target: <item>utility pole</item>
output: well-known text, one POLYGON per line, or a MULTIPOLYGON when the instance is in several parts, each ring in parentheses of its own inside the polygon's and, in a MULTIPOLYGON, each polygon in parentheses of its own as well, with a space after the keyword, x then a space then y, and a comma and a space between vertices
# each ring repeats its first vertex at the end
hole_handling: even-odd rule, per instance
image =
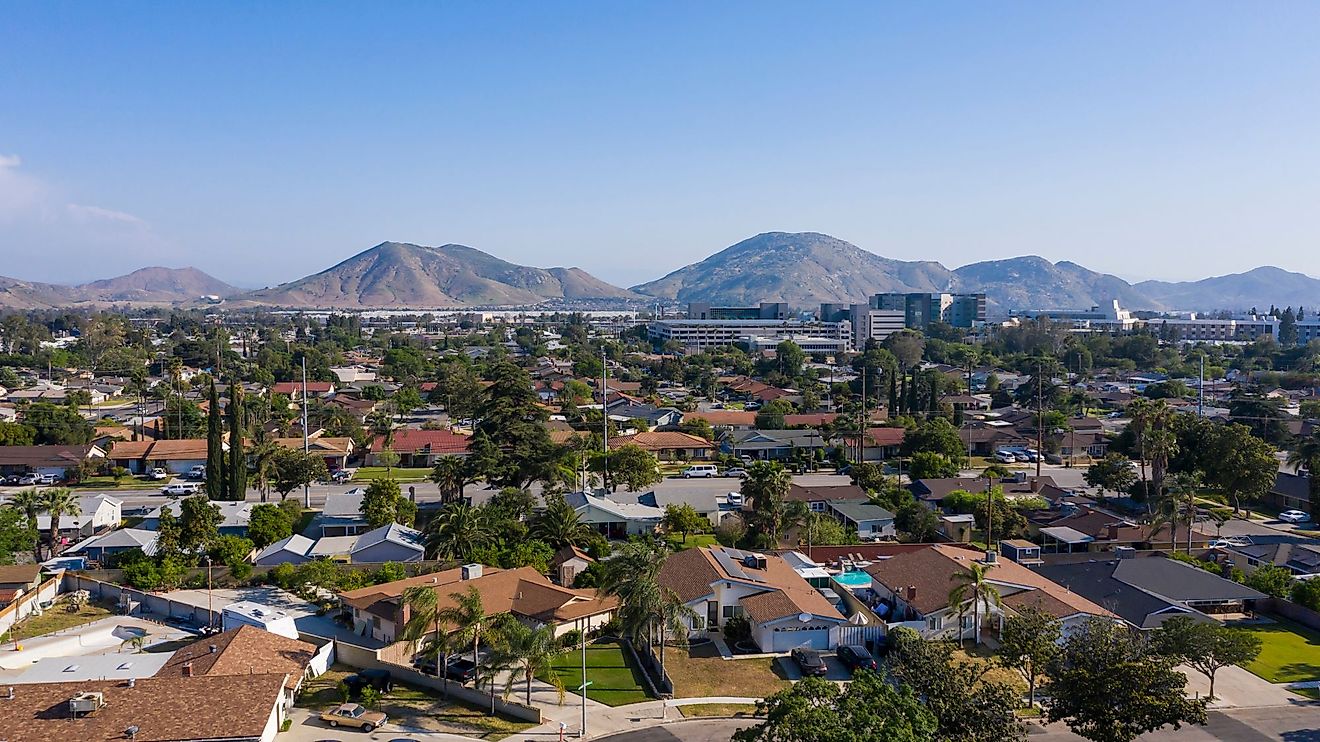
MULTIPOLYGON (((306 359, 304 354, 302 361, 302 428, 304 443, 304 456, 309 456, 307 389, 306 359)), ((304 508, 310 509, 310 483, 304 483, 304 508)))
POLYGON ((1043 433, 1044 419, 1043 415, 1042 378, 1042 365, 1038 359, 1038 369, 1037 378, 1038 382, 1037 397, 1037 408, 1038 418, 1036 426, 1037 430, 1036 465, 1036 476, 1041 477, 1041 464, 1043 457, 1043 433))
POLYGON ((868 372, 868 368, 865 359, 863 355, 863 365, 861 377, 861 395, 862 399, 859 429, 858 448, 858 458, 856 463, 859 465, 865 461, 865 441, 868 417, 866 384, 868 372))
MULTIPOLYGON (((608 479, 609 475, 608 462, 609 445, 608 424, 608 371, 606 350, 602 344, 602 414, 603 432, 602 486, 608 490, 608 479)), ((585 725, 585 704, 584 706, 584 727, 585 725)), ((585 648, 584 650, 584 663, 585 661, 585 648)))
POLYGON ((1198 402, 1197 413, 1199 418, 1204 417, 1203 411, 1204 397, 1204 370, 1205 354, 1203 350, 1200 354, 1198 389, 1198 402))
POLYGON ((586 735, 587 694, 587 688, 588 684, 587 677, 586 650, 586 636, 587 628, 585 625, 580 631, 582 681, 581 690, 581 698, 582 702, 581 711, 581 723, 578 736, 580 740, 586 735))

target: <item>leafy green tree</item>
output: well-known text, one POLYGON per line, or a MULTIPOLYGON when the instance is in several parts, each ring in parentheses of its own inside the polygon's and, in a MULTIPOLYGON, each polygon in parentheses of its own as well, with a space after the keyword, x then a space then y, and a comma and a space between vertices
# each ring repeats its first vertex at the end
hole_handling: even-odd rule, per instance
POLYGON ((438 486, 443 504, 463 499, 466 485, 473 482, 475 478, 468 461, 464 457, 454 456, 443 456, 438 458, 428 478, 438 486))
POLYGON ((386 477, 373 480, 367 487, 360 505, 360 510, 369 526, 373 528, 378 528, 395 522, 398 515, 398 503, 402 497, 399 485, 391 478, 386 477))
POLYGON ((1258 656, 1262 648, 1262 640, 1256 635, 1247 631, 1230 627, 1214 622, 1200 622, 1188 616, 1176 616, 1165 621, 1155 633, 1153 639, 1156 651, 1190 666, 1207 677, 1209 684, 1209 699, 1214 700, 1215 675, 1224 666, 1248 664, 1258 656))
POLYGON ((1320 611, 1320 579, 1296 580, 1291 589, 1291 598, 1293 602, 1315 611, 1320 611))
POLYGON ((909 468, 909 477, 913 480, 957 477, 959 472, 959 466, 942 454, 928 451, 921 451, 912 456, 909 468))
POLYGON ((37 432, 33 427, 23 424, 0 421, 0 446, 24 446, 35 445, 37 432))
POLYGON ((619 485, 624 485, 631 491, 639 491, 662 480, 658 461, 655 455, 635 444, 630 443, 611 450, 608 457, 607 487, 616 492, 619 485))
POLYGON ((1269 564, 1258 566, 1247 578, 1245 583, 1247 586, 1273 597, 1286 599, 1291 593, 1293 584, 1295 580, 1290 570, 1285 567, 1269 564))
POLYGON ((1120 493, 1129 491, 1138 479, 1129 459, 1119 453, 1109 453, 1104 457, 1090 465, 1084 474, 1084 479, 1089 486, 1120 493))
POLYGON ((1052 700, 1044 711, 1049 722, 1064 721, 1076 735, 1097 742, 1131 742, 1141 735, 1170 725, 1179 730, 1184 723, 1205 724, 1207 699, 1190 699, 1185 692, 1187 678, 1175 668, 1179 660, 1158 654, 1151 645, 1126 627, 1108 619, 1093 618, 1071 633, 1047 669, 1048 680, 1042 689, 1052 700))
POLYGON ((156 532, 156 559, 162 559, 166 557, 179 557, 182 553, 182 544, 183 540, 182 527, 179 519, 174 513, 171 506, 167 506, 160 509, 156 532))
POLYGON ((670 503, 665 509, 662 525, 668 533, 680 533, 685 544, 689 533, 704 531, 709 525, 709 520, 697 512, 691 504, 674 504, 670 503))
POLYGON ((320 456, 289 448, 282 447, 272 458, 273 486, 283 499, 294 490, 324 478, 328 475, 324 459, 320 456))
POLYGON ((235 535, 230 534, 218 536, 208 549, 208 555, 216 562, 225 565, 229 569, 232 576, 237 579, 246 579, 252 573, 252 565, 248 561, 248 557, 255 547, 253 542, 247 538, 235 535))
POLYGON ((763 538, 769 548, 774 548, 779 545, 782 534, 805 518, 807 511, 803 502, 789 501, 787 497, 792 482, 791 475, 777 462, 759 461, 748 466, 747 477, 742 480, 741 493, 750 508, 750 524, 763 538))
POLYGON ((939 520, 937 515, 929 508, 918 502, 913 501, 903 504, 895 513, 895 527, 904 536, 906 541, 914 543, 927 543, 935 541, 939 532, 939 520))
POLYGON ((481 667, 478 650, 482 637, 490 630, 493 616, 487 614, 480 593, 475 587, 469 586, 465 592, 451 593, 449 605, 439 608, 436 613, 436 622, 449 626, 451 639, 459 644, 470 643, 472 651, 472 663, 478 667, 474 672, 473 686, 480 686, 481 667))
POLYGON ((899 627, 890 632, 893 646, 887 661, 891 674, 911 689, 922 700, 938 722, 936 732, 930 739, 952 742, 1007 742, 1025 739, 1025 731, 1013 712, 1019 703, 1019 693, 1010 686, 985 678, 990 665, 953 659, 953 643, 926 641, 910 629, 899 627))
POLYGON ((1034 606, 1029 606, 1019 610, 1007 619, 1001 633, 998 660, 1005 666, 1019 671, 1028 679, 1029 705, 1034 707, 1036 685, 1043 671, 1058 652, 1062 629, 1061 622, 1048 613, 1034 606))
POLYGON ((262 503, 254 506, 251 512, 247 534, 252 541, 256 548, 262 548, 292 535, 293 522, 285 511, 273 504, 262 503))
POLYGON ((924 452, 942 455, 958 467, 966 461, 966 446, 962 441, 957 429, 947 420, 941 417, 936 417, 925 421, 914 430, 908 432, 904 437, 903 450, 909 456, 924 452))
POLYGON ((555 550, 571 545, 580 546, 588 542, 594 533, 591 527, 581 521, 577 512, 565 499, 562 495, 547 495, 546 500, 546 507, 532 517, 529 533, 555 550))
POLYGON ((33 436, 35 445, 81 445, 90 443, 94 435, 94 426, 79 415, 77 411, 63 405, 57 405, 47 402, 33 402, 23 409, 21 415, 21 423, 35 432, 33 436))
POLYGON ((755 427, 760 430, 778 430, 785 428, 785 416, 793 413, 793 405, 787 401, 782 399, 775 399, 764 404, 757 412, 755 419, 755 427))
POLYGON ((32 545, 33 555, 34 560, 40 561, 40 542, 37 518, 44 509, 41 491, 36 489, 24 489, 10 496, 6 509, 21 513, 26 524, 26 529, 36 536, 32 545))
POLYGON ((1308 486, 1308 494, 1309 512, 1313 514, 1320 514, 1320 433, 1314 433, 1309 436, 1299 437, 1287 452, 1287 465, 1299 473, 1304 468, 1312 474, 1307 478, 1308 486))
POLYGON ((684 420, 679 426, 679 431, 702 438, 708 441, 713 441, 715 437, 715 432, 713 427, 707 419, 700 417, 695 417, 684 420))
POLYGON ((0 508, 0 564, 14 564, 18 553, 33 550, 38 545, 38 534, 36 528, 30 523, 22 510, 14 507, 0 508))
POLYGON ((224 520, 219 508, 211 503, 205 495, 196 495, 180 500, 181 511, 179 516, 180 536, 180 547, 184 553, 194 553, 207 550, 219 537, 218 526, 224 520))
POLYGON ((225 459, 223 451, 223 432, 219 398, 215 382, 211 381, 209 388, 209 407, 207 415, 207 450, 206 473, 206 494, 210 500, 219 501, 227 499, 227 481, 228 471, 224 463, 225 459))
POLYGON ((816 546, 831 545, 840 545, 858 543, 859 539, 856 530, 847 528, 836 519, 823 513, 810 512, 804 517, 803 527, 799 539, 816 546))
POLYGON ((885 740, 889 742, 923 742, 936 739, 937 723, 933 715, 906 686, 891 685, 878 675, 868 671, 859 671, 852 682, 843 687, 822 678, 808 677, 758 703, 758 715, 766 718, 760 724, 734 733, 733 742, 855 742, 861 740, 885 740))

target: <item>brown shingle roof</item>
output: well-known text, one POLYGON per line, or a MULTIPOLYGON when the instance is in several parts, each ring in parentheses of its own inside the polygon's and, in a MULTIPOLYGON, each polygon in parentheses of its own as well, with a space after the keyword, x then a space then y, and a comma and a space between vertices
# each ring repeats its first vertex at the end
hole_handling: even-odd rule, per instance
POLYGON ((684 414, 682 419, 685 423, 695 419, 705 419, 713 426, 752 426, 755 422, 756 412, 737 410, 709 410, 705 411, 689 412, 684 414))
POLYGON ((312 644, 272 633, 253 626, 244 625, 211 637, 201 639, 178 650, 154 677, 184 677, 184 664, 191 662, 194 676, 250 675, 255 672, 288 674, 287 687, 296 688, 317 648, 312 644))
POLYGON ((833 500, 869 500, 867 493, 860 487, 854 484, 819 486, 809 486, 796 484, 791 485, 786 499, 809 502, 821 502, 833 500))
POLYGON ((693 548, 679 552, 667 558, 660 571, 659 580, 662 585, 674 591, 686 603, 710 594, 712 582, 728 579, 744 585, 756 584, 765 588, 764 592, 743 598, 739 602, 755 621, 763 622, 805 613, 844 620, 836 608, 779 556, 765 553, 766 565, 764 570, 748 567, 743 570, 749 575, 754 574, 761 581, 752 581, 740 576, 731 574, 721 566, 715 555, 716 550, 727 552, 735 562, 743 552, 717 546, 693 548))
POLYGON ((12 565, 0 566, 0 584, 30 584, 39 577, 41 568, 40 565, 32 564, 34 565, 12 565))
POLYGON ((97 742, 126 739, 124 732, 130 726, 138 727, 134 742, 152 742, 260 738, 279 702, 285 675, 264 673, 251 675, 153 678, 138 678, 132 687, 121 681, 89 681, 14 685, 14 698, 0 702, 0 734, 9 742, 49 742, 53 740, 75 740, 79 742, 97 742), (68 700, 80 692, 101 692, 106 704, 95 711, 72 720, 68 712, 68 700))

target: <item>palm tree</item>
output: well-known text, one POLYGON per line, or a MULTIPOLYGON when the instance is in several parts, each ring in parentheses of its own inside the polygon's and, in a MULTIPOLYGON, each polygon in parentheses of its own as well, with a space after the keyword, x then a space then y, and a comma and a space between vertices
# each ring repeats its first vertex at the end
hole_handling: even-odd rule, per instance
POLYGON ((271 480, 274 474, 275 461, 281 447, 259 427, 250 450, 251 459, 253 466, 253 473, 256 479, 261 496, 261 503, 267 502, 270 489, 271 480))
POLYGON ((974 562, 964 570, 951 575, 950 580, 959 583, 949 592, 949 606, 959 611, 959 643, 963 642, 963 632, 961 620, 967 602, 971 600, 974 617, 974 627, 973 632, 974 646, 980 646, 980 625, 981 605, 985 603, 988 611, 989 605, 1002 606, 1001 597, 997 589, 988 580, 989 569, 992 565, 974 562))
POLYGON ((1170 552, 1177 551, 1177 539, 1176 528, 1181 523, 1186 523, 1187 533, 1188 554, 1191 550, 1192 528, 1196 512, 1195 498, 1202 485, 1198 474, 1179 473, 1174 475, 1167 492, 1159 500, 1152 523, 1151 535, 1155 534, 1164 526, 1169 527, 1170 552))
POLYGON ((456 456, 443 456, 437 460, 429 477, 439 488, 442 504, 463 499, 465 487, 469 480, 467 464, 463 458, 456 456))
POLYGON ((664 593, 658 582, 658 573, 665 556, 665 549, 654 542, 635 541, 626 543, 614 556, 604 562, 604 571, 601 581, 601 589, 607 594, 617 597, 621 603, 617 612, 625 637, 636 642, 646 637, 653 618, 661 612, 664 593))
POLYGON ((1139 398, 1134 400, 1127 406, 1126 411, 1130 419, 1129 428, 1133 433, 1139 456, 1140 472, 1143 493, 1149 495, 1147 484, 1147 469, 1146 434, 1149 428, 1152 412, 1152 401, 1144 398, 1139 398))
POLYGON ((780 535, 806 516, 804 503, 791 502, 786 499, 792 483, 791 474, 775 462, 755 462, 748 469, 747 478, 742 481, 741 493, 751 509, 752 522, 769 542, 770 548, 778 548, 780 535))
POLYGON ((406 589, 402 595, 403 602, 410 615, 399 636, 399 640, 411 642, 415 653, 424 639, 430 638, 429 644, 423 648, 422 655, 426 657, 434 657, 443 680, 446 694, 448 690, 447 668, 450 645, 450 635, 441 631, 441 610, 436 590, 428 586, 414 586, 406 589))
POLYGON ((436 610, 434 621, 452 626, 451 635, 456 643, 465 643, 470 640, 472 649, 472 661, 476 667, 474 678, 474 687, 480 686, 480 664, 478 658, 478 647, 483 636, 488 629, 492 618, 486 614, 480 592, 471 585, 465 593, 451 593, 450 598, 454 601, 453 605, 436 610))
POLYGON ((437 558, 469 561, 476 551, 495 540, 489 522, 482 510, 457 501, 443 507, 427 525, 425 531, 427 548, 437 558))
POLYGON ((673 590, 661 587, 661 600, 656 618, 660 644, 659 661, 662 677, 665 673, 665 647, 670 636, 675 637, 677 646, 686 646, 691 622, 699 614, 684 602, 673 590))
POLYGON ((58 554, 57 547, 60 517, 64 515, 75 516, 81 515, 81 508, 77 497, 68 488, 50 488, 41 492, 41 501, 43 508, 51 518, 49 531, 50 545, 49 550, 52 558, 58 554))
POLYGON ((1298 438, 1287 453, 1286 464, 1298 473, 1304 468, 1308 471, 1308 496, 1309 510, 1313 517, 1320 517, 1320 431, 1309 436, 1298 438))
POLYGON ((548 506, 533 518, 529 532, 531 536, 540 540, 556 550, 569 545, 580 545, 586 542, 592 532, 591 527, 581 522, 577 511, 569 505, 563 496, 550 496, 548 506))
POLYGON ((540 673, 558 691, 559 703, 563 704, 565 689, 562 680, 554 670, 554 660, 564 651, 554 633, 554 628, 548 625, 533 629, 515 620, 504 622, 502 640, 488 661, 492 683, 497 674, 496 669, 510 670, 505 681, 503 697, 507 700, 520 673, 525 684, 526 703, 531 706, 531 684, 534 677, 540 673))
MULTIPOLYGON (((9 498, 8 506, 22 512, 26 517, 29 530, 33 532, 37 532, 37 517, 44 508, 41 492, 35 489, 27 489, 16 493, 9 498)), ((40 541, 38 537, 34 542, 33 551, 34 559, 40 561, 40 541)))

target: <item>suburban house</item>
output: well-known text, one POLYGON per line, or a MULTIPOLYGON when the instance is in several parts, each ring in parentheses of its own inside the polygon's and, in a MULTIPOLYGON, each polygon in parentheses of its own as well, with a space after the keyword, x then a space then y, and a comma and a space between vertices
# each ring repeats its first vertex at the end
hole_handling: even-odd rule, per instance
POLYGON ((721 440, 722 451, 741 457, 745 456, 753 459, 772 460, 791 460, 798 451, 811 452, 828 448, 829 444, 822 434, 815 430, 750 430, 729 432, 721 440))
POLYGON ((1286 568, 1295 575, 1300 577, 1320 574, 1320 545, 1309 543, 1291 535, 1274 536, 1252 536, 1248 538, 1251 544, 1244 546, 1220 546, 1216 548, 1216 562, 1237 567, 1248 575, 1261 565, 1274 565, 1286 568))
POLYGON ((268 545, 259 551, 253 561, 256 566, 275 566, 285 563, 297 565, 306 562, 313 558, 309 553, 316 542, 300 534, 295 534, 268 545))
POLYGON ((550 563, 552 578, 557 584, 564 586, 571 586, 578 575, 587 569, 595 560, 576 546, 568 545, 558 551, 550 563))
POLYGON ((141 678, 128 682, 116 679, 42 683, 19 685, 0 704, 0 727, 7 742, 47 742, 51 740, 169 740, 173 742, 194 742, 217 740, 242 740, 254 742, 274 742, 284 719, 285 673, 267 673, 260 662, 248 672, 221 675, 141 678), (67 712, 76 697, 86 710, 74 716, 67 712))
POLYGON ((246 676, 259 669, 263 673, 279 674, 285 676, 283 699, 285 713, 291 710, 304 679, 314 674, 311 663, 318 650, 316 645, 246 625, 208 637, 204 637, 177 650, 153 677, 168 678, 246 676))
POLYGON ((1001 448, 1022 448, 1035 446, 1034 438, 1029 439, 1010 423, 1003 421, 976 421, 964 424, 959 430, 959 435, 963 443, 973 456, 989 456, 1001 448))
MULTIPOLYGON (((121 441, 112 447, 110 457, 113 465, 126 468, 134 474, 144 474, 155 468, 161 468, 173 474, 184 474, 190 471, 194 466, 206 466, 208 443, 206 439, 175 439, 162 440, 121 441)), ((227 443, 222 443, 223 450, 227 452, 229 448, 227 443)))
POLYGON ((913 629, 927 639, 973 638, 975 623, 970 603, 951 608, 949 596, 959 574, 966 573, 973 563, 988 567, 987 581, 999 592, 1003 607, 988 602, 980 607, 982 623, 979 632, 997 636, 1007 616, 1014 611, 1029 607, 1040 608, 1061 621, 1065 635, 1091 617, 1113 617, 1112 613, 1101 605, 1019 564, 998 558, 998 554, 975 551, 954 545, 934 544, 922 549, 898 554, 865 567, 872 580, 871 588, 879 602, 886 607, 879 612, 890 617, 889 627, 902 626, 913 629))
POLYGON ((1208 621, 1211 615, 1245 613, 1254 610, 1255 601, 1268 597, 1253 589, 1174 559, 1155 555, 1147 557, 1116 558, 1103 561, 1088 560, 1069 563, 1056 563, 1035 567, 1033 571, 1065 587, 1074 594, 1102 603, 1134 627, 1141 629, 1155 629, 1170 617, 1184 615, 1208 621))
POLYGON ((460 456, 468 454, 469 437, 447 430, 439 429, 435 430, 408 428, 393 430, 392 440, 387 447, 384 436, 378 436, 373 440, 367 459, 368 466, 380 466, 379 453, 388 448, 399 456, 399 467, 433 467, 438 459, 445 456, 460 456))
POLYGON ((786 496, 786 500, 806 502, 810 510, 814 512, 825 512, 829 510, 828 503, 832 501, 842 501, 869 502, 869 496, 862 488, 854 484, 821 486, 817 485, 809 486, 793 483, 786 496))
POLYGON ((423 560, 425 549, 421 531, 397 524, 390 524, 353 535, 323 537, 305 553, 308 558, 328 558, 355 563, 413 562, 423 560))
MULTIPOLYGON (((80 515, 60 515, 58 526, 59 537, 66 543, 71 543, 107 530, 118 527, 122 519, 122 501, 107 495, 85 495, 78 498, 80 515)), ((48 533, 51 525, 49 513, 42 513, 37 516, 37 530, 43 535, 48 533)))
MULTIPOLYGON (((354 454, 354 443, 351 437, 328 437, 318 434, 309 437, 306 443, 308 453, 321 457, 325 462, 328 471, 333 472, 347 467, 349 458, 354 454)), ((304 439, 300 438, 278 438, 273 441, 282 447, 298 451, 304 450, 304 439)))
POLYGON ((272 394, 281 394, 287 396, 291 402, 300 401, 305 387, 308 398, 323 397, 333 395, 336 388, 334 382, 326 381, 308 381, 304 384, 300 381, 276 382, 270 389, 272 394))
POLYGON ((855 532, 858 538, 865 541, 896 538, 895 514, 880 506, 865 501, 849 500, 835 500, 827 502, 828 512, 841 522, 848 529, 855 532))
POLYGON ((36 589, 41 583, 41 565, 14 565, 0 566, 0 607, 4 607, 26 593, 36 589))
MULTIPOLYGON (((868 462, 876 462, 898 457, 907 431, 901 427, 870 427, 866 430, 865 437, 864 460, 868 462)), ((858 439, 855 434, 842 439, 850 461, 856 461, 858 453, 858 439)))
MULTIPOLYGON (((211 501, 210 505, 220 513, 221 519, 218 525, 218 531, 222 535, 246 536, 254 503, 231 501, 211 501)), ((162 510, 168 509, 176 519, 182 515, 182 500, 172 500, 153 509, 146 514, 138 527, 145 530, 154 531, 158 530, 162 510)))
MULTIPOLYGON (((612 617, 617 604, 617 599, 600 595, 593 589, 577 590, 556 585, 531 566, 507 570, 470 563, 461 567, 340 593, 341 604, 351 613, 353 633, 392 645, 412 614, 401 598, 409 587, 430 587, 436 591, 441 609, 455 605, 454 596, 473 589, 480 595, 483 609, 487 617, 508 613, 533 626, 553 625, 557 636, 574 629, 589 630, 605 624, 612 617)), ((415 650, 403 642, 382 651, 382 655, 406 663, 415 650)))
POLYGON ((1052 503, 1071 495, 1070 491, 1060 488, 1050 476, 1037 477, 1019 473, 1012 476, 988 482, 984 477, 959 477, 919 479, 909 484, 908 488, 916 498, 934 509, 938 509, 942 500, 955 491, 977 493, 986 491, 988 485, 1000 488, 1007 500, 1040 497, 1052 503))
POLYGON ((577 512, 581 522, 594 528, 608 539, 621 540, 634 535, 653 534, 665 515, 661 508, 635 503, 625 503, 587 493, 575 492, 565 495, 566 502, 577 512))
POLYGON ((1087 431, 1069 430, 1058 437, 1058 454, 1065 459, 1088 458, 1103 458, 1107 453, 1109 442, 1108 438, 1100 431, 1087 431))
POLYGON ((640 421, 644 424, 646 430, 653 430, 660 427, 677 426, 682 418, 682 412, 676 408, 670 407, 658 407, 652 404, 635 402, 625 396, 621 396, 608 403, 608 414, 614 418, 623 418, 640 421))
POLYGON ((705 419, 715 430, 749 430, 755 427, 756 413, 752 411, 715 409, 713 410, 702 410, 684 413, 682 417, 682 422, 687 422, 697 419, 705 419))
POLYGON ((63 552, 64 555, 82 554, 93 560, 104 563, 108 558, 123 552, 139 550, 149 556, 155 553, 157 534, 153 531, 135 528, 114 529, 107 533, 89 538, 72 546, 63 552))
POLYGON ((736 616, 745 616, 752 627, 752 637, 761 650, 767 652, 786 652, 796 647, 831 649, 838 644, 840 629, 848 620, 823 594, 813 587, 786 561, 778 555, 747 552, 720 546, 688 548, 667 557, 659 573, 659 584, 673 591, 697 616, 689 621, 693 634, 722 628, 726 621, 736 616))
POLYGON ((662 461, 707 460, 716 448, 714 444, 699 436, 676 431, 643 431, 630 436, 619 437, 610 441, 611 446, 617 448, 631 444, 636 445, 653 454, 662 461))
MULTIPOLYGON (((1042 523, 1029 518, 1028 527, 1038 537, 1045 553, 1068 553, 1082 551, 1111 551, 1118 547, 1149 547, 1169 544, 1171 537, 1184 547, 1188 542, 1188 528, 1184 522, 1174 525, 1172 535, 1168 525, 1155 526, 1135 523, 1119 516, 1091 507, 1078 507, 1042 523)), ((1216 536, 1193 526, 1190 534, 1192 547, 1206 547, 1216 536)))
POLYGON ((1281 472, 1277 474, 1275 483, 1264 497, 1263 502, 1271 507, 1281 510, 1293 509, 1310 513, 1309 494, 1309 475, 1281 472))
POLYGON ((344 493, 328 493, 322 512, 315 521, 319 524, 321 537, 352 536, 371 530, 360 510, 365 492, 361 487, 344 493))
POLYGON ((80 445, 0 446, 0 474, 9 475, 33 473, 63 477, 66 471, 78 468, 84 461, 105 459, 106 452, 96 445, 80 445))

